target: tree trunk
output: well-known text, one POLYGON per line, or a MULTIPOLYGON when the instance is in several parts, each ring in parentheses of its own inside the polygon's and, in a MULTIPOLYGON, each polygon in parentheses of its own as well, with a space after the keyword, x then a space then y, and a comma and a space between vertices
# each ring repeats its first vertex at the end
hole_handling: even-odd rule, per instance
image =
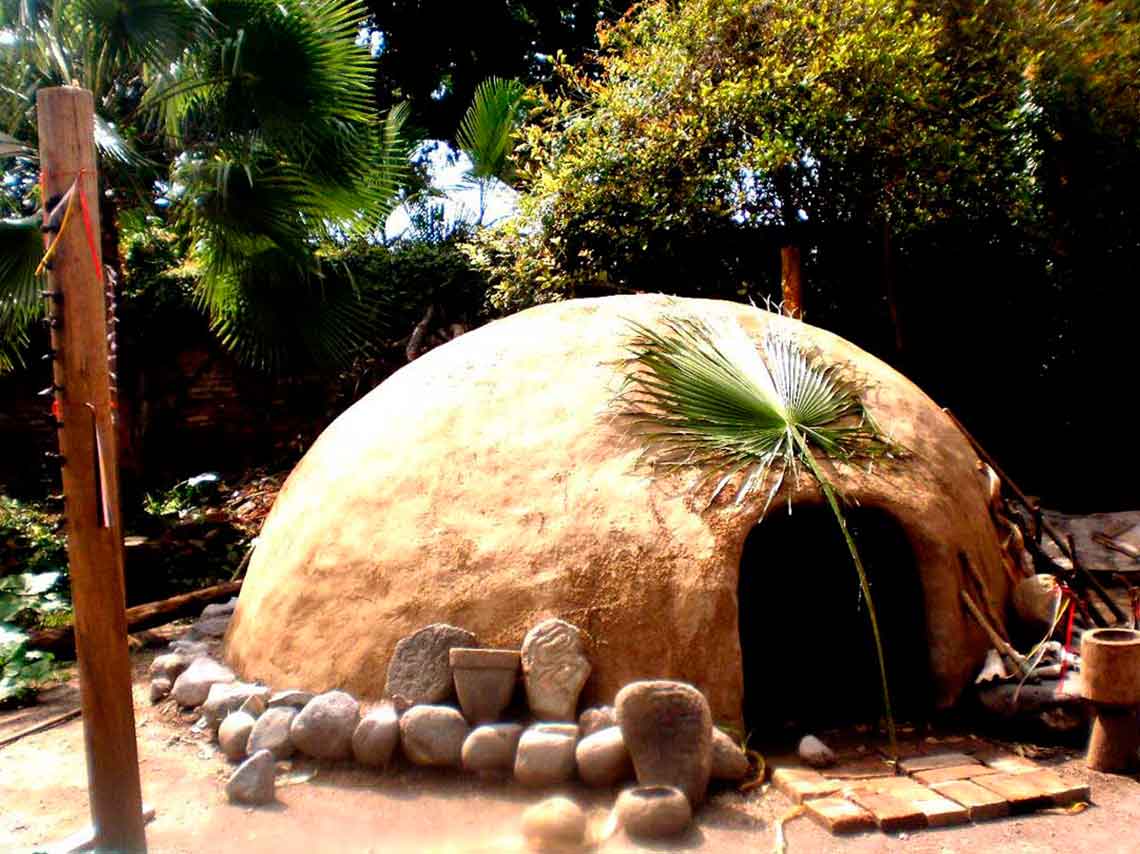
POLYGON ((802 268, 800 247, 795 238, 799 221, 799 210, 792 197, 792 174, 790 169, 786 167, 777 171, 774 177, 786 236, 785 243, 781 248, 781 300, 782 312, 787 316, 803 318, 802 268))
POLYGON ((904 339, 899 307, 897 281, 895 277, 891 228, 889 220, 884 219, 882 227, 882 265, 884 281, 890 319, 893 329, 896 354, 901 360, 904 355, 904 339))
POLYGON ((800 250, 798 246, 786 245, 781 248, 781 288, 783 313, 792 317, 802 317, 803 310, 802 289, 802 271, 800 250))

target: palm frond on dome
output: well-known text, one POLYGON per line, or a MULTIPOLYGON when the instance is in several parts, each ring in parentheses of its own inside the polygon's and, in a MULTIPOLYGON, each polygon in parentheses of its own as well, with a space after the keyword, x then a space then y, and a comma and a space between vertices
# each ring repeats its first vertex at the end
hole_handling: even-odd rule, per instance
POLYGON ((735 322, 711 324, 693 317, 664 315, 657 329, 630 321, 628 375, 616 401, 620 413, 645 442, 647 456, 653 465, 668 470, 695 467, 718 479, 709 506, 732 480, 743 475, 735 500, 739 503, 772 479, 764 503, 765 512, 787 478, 806 471, 818 485, 836 519, 852 559, 866 605, 879 666, 883 704, 891 745, 895 746, 895 729, 881 638, 867 574, 843 513, 838 491, 821 466, 821 459, 843 462, 868 460, 896 453, 897 447, 885 436, 863 404, 863 389, 838 366, 803 348, 788 330, 769 329, 759 345, 735 322))

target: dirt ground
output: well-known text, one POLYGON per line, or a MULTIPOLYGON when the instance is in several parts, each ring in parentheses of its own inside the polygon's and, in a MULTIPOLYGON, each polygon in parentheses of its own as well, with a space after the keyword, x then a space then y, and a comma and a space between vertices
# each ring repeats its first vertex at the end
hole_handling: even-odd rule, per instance
MULTIPOLYGON (((231 768, 203 733, 192 732, 193 716, 178 712, 169 702, 154 707, 147 701, 146 669, 153 651, 135 653, 135 704, 145 801, 156 809, 156 818, 148 826, 149 851, 167 854, 234 851, 315 854, 319 852, 503 852, 524 850, 516 830, 524 808, 544 796, 506 782, 483 783, 460 774, 401 767, 382 772, 298 760, 279 774, 278 804, 256 810, 227 804, 222 785, 231 768)), ((1075 748, 1038 761, 1091 784, 1093 805, 1077 815, 1058 810, 963 827, 890 835, 875 833, 836 838, 802 817, 785 828, 789 853, 838 851, 854 853, 899 851, 961 854, 987 852, 1140 852, 1140 780, 1086 771, 1075 748)), ((77 719, 0 748, 0 851, 35 851, 84 827, 89 822, 81 720, 77 719)), ((668 850, 720 852, 772 852, 776 819, 790 808, 789 800, 772 788, 742 792, 720 790, 700 811, 690 833, 672 845, 644 846, 618 833, 596 849, 605 852, 668 850)), ((0 715, 0 738, 77 703, 73 684, 51 690, 38 708, 0 715)), ((569 791, 587 807, 594 822, 601 826, 612 804, 613 794, 574 787, 569 791)), ((938 739, 952 745, 956 739, 940 731, 938 739)))

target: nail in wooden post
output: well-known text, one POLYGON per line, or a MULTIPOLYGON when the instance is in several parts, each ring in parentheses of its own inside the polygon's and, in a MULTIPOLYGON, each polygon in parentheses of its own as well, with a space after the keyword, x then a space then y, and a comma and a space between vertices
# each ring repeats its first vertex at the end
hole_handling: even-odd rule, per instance
POLYGON ((72 87, 41 88, 37 94, 40 159, 45 200, 61 197, 78 178, 74 208, 50 264, 48 289, 60 294, 49 306, 58 322, 53 325, 57 398, 63 425, 59 432, 63 463, 62 474, 68 530, 68 553, 84 723, 90 801, 97 851, 130 854, 146 851, 126 628, 121 525, 119 514, 117 447, 110 398, 106 315, 99 233, 99 201, 94 142, 93 98, 89 91, 72 87))

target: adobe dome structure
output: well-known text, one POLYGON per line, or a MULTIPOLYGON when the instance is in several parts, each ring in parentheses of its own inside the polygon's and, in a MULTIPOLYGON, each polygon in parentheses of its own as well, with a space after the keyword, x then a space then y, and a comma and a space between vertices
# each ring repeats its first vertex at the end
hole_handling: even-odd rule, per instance
MULTIPOLYGON (((573 622, 587 635, 593 668, 582 702, 609 702, 631 679, 672 678, 690 682, 706 693, 716 720, 741 722, 746 678, 747 647, 756 629, 794 612, 807 630, 826 634, 827 626, 813 625, 814 603, 758 600, 740 605, 742 558, 755 578, 810 578, 808 599, 827 597, 833 572, 848 591, 853 566, 799 566, 746 542, 794 508, 790 518, 810 518, 821 497, 809 478, 790 479, 761 522, 765 488, 736 504, 730 487, 708 506, 713 484, 694 489, 702 471, 660 475, 645 466, 643 440, 613 413, 632 321, 653 327, 665 312, 736 322, 758 342, 770 324, 781 324, 825 358, 861 376, 867 410, 907 454, 872 467, 828 464, 832 478, 853 507, 889 520, 905 553, 879 561, 873 587, 881 618, 890 623, 889 591, 895 583, 917 590, 921 637, 894 641, 918 652, 928 669, 932 705, 953 704, 984 659, 988 640, 961 607, 962 552, 981 578, 991 611, 1003 615, 1010 590, 977 456, 949 418, 915 385, 882 362, 829 332, 743 304, 642 295, 568 301, 533 308, 461 336, 407 365, 340 416, 318 439, 286 481, 261 532, 226 640, 226 658, 243 678, 320 692, 337 687, 362 698, 380 698, 396 641, 430 623, 445 622, 473 631, 483 646, 518 648, 528 628, 551 615, 573 622)), ((793 637, 771 639, 774 652, 800 670, 839 669, 793 637)), ((846 647, 845 637, 833 637, 826 648, 846 647)), ((841 604, 854 614, 859 606, 854 597, 841 604)), ((768 684, 770 703, 780 697, 768 684)))

